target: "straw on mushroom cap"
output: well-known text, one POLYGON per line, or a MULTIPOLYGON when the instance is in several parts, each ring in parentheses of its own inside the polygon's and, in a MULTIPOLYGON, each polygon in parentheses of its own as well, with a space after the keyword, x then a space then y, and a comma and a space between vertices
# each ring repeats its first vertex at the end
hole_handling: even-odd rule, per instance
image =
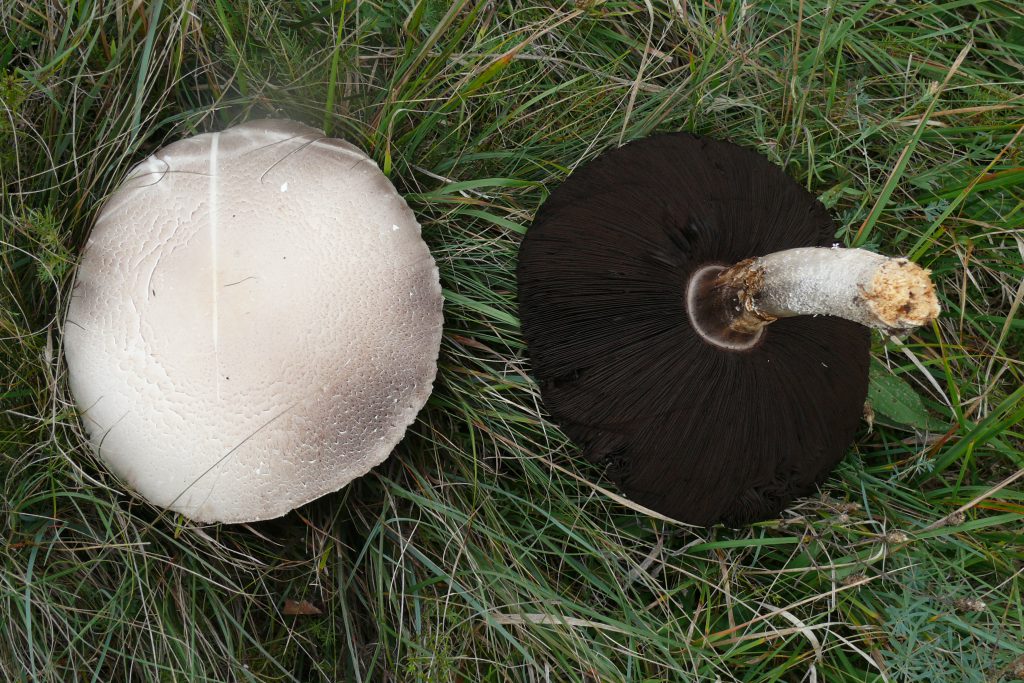
POLYGON ((386 458, 427 399, 435 373, 442 326, 439 276, 411 210, 371 159, 351 145, 292 121, 254 121, 222 132, 202 135, 170 144, 139 165, 101 210, 80 264, 64 330, 70 384, 94 448, 111 469, 147 499, 201 521, 240 522, 271 518, 345 485, 386 458))
POLYGON ((935 317, 939 308, 926 272, 914 265, 862 251, 833 249, 835 229, 827 211, 806 191, 760 155, 732 144, 684 134, 649 137, 608 153, 578 169, 549 196, 522 243, 518 272, 520 315, 533 366, 547 410, 590 459, 606 464, 608 473, 639 504, 692 524, 743 523, 775 516, 792 498, 810 492, 842 458, 857 429, 867 389, 870 331, 861 324, 903 329, 935 317))

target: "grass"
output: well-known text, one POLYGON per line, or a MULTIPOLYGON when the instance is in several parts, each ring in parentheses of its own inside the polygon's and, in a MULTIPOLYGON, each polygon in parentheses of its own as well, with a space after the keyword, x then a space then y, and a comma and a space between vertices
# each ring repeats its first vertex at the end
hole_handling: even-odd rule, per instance
POLYGON ((824 0, 525 3, 417 0, 157 0, 148 3, 7 1, 0 6, 0 379, 0 679, 11 681, 661 681, 998 681, 1024 677, 1024 495, 1022 491, 1024 386, 1024 22, 1018 0, 885 2, 824 0), (446 330, 434 396, 392 459, 353 485, 277 520, 252 525, 201 527, 154 509, 126 490, 96 462, 83 440, 61 359, 61 323, 76 260, 98 206, 137 161, 172 139, 265 116, 288 116, 323 128, 368 150, 411 202, 439 266, 446 295, 446 330), (911 256, 933 271, 945 312, 936 324, 901 340, 875 336, 872 390, 876 416, 819 496, 799 502, 781 520, 742 529, 691 529, 649 517, 586 482, 599 476, 545 419, 516 322, 514 267, 518 242, 537 207, 574 166, 623 141, 663 130, 691 130, 756 147, 823 199, 837 219, 837 241, 911 256), (320 609, 319 615, 287 614, 302 599, 320 609))

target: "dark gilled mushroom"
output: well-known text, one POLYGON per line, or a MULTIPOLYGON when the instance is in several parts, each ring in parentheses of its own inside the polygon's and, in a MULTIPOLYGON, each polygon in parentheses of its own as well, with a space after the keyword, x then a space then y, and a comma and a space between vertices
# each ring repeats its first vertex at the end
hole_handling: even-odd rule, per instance
POLYGON ((780 169, 755 152, 728 143, 684 134, 657 135, 619 148, 576 170, 544 203, 522 244, 518 272, 520 317, 546 409, 589 459, 607 465, 607 473, 633 501, 690 524, 741 524, 776 516, 792 499, 811 492, 844 456, 861 419, 867 388, 870 327, 903 331, 936 317, 939 306, 926 270, 904 260, 833 246, 835 227, 824 207, 780 169))

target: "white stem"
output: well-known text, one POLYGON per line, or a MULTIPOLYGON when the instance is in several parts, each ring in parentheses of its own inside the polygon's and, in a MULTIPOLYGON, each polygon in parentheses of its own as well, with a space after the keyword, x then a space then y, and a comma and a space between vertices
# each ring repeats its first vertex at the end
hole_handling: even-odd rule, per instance
POLYGON ((766 255, 737 264, 723 273, 718 280, 737 288, 746 321, 738 321, 736 328, 750 327, 758 321, 762 325, 776 318, 803 315, 829 315, 841 317, 870 327, 893 330, 907 330, 924 324, 937 316, 940 309, 928 271, 902 258, 889 258, 860 249, 826 248, 796 248, 766 255))

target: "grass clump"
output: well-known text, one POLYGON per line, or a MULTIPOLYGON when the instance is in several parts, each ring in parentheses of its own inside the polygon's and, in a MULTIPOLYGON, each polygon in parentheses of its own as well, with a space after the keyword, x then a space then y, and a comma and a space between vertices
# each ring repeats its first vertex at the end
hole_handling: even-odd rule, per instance
POLYGON ((138 3, 10 1, 0 8, 0 205, 0 512, 0 676, 5 680, 303 681, 316 680, 645 681, 662 680, 992 681, 1019 678, 1024 655, 1022 470, 1024 219, 1024 21, 1014 3, 654 2, 595 1, 546 5, 482 2, 289 2, 168 0, 138 3), (408 198, 438 262, 446 297, 446 328, 435 395, 391 460, 351 486, 282 518, 254 525, 204 528, 164 516, 124 490, 89 454, 66 388, 59 330, 75 259, 101 202, 144 155, 179 137, 265 116, 289 116, 365 147, 408 198), (595 475, 543 416, 517 327, 514 270, 518 240, 549 188, 581 162, 618 143, 661 130, 692 130, 758 148, 822 198, 837 217, 838 241, 911 256, 933 271, 946 313, 935 325, 903 340, 875 338, 876 421, 818 498, 802 501, 781 520, 739 530, 681 528, 646 517, 585 482, 595 475), (288 600, 316 605, 320 615, 287 615, 288 600))

